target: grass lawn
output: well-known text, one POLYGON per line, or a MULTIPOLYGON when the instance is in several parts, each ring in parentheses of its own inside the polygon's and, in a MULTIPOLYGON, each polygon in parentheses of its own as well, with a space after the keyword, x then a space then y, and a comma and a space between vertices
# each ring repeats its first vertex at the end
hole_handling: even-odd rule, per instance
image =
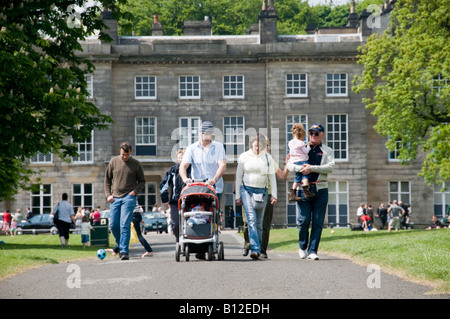
MULTIPOLYGON (((319 257, 320 252, 341 255, 363 264, 378 264, 382 270, 399 275, 410 280, 432 285, 436 292, 443 292, 450 293, 450 229, 445 228, 436 230, 405 230, 397 232, 377 231, 366 233, 362 231, 352 231, 348 229, 323 229, 319 250, 319 257)), ((269 248, 282 252, 298 250, 298 229, 275 229, 270 232, 269 248)))
MULTIPOLYGON (((0 280, 11 275, 19 273, 30 268, 40 266, 46 264, 56 264, 61 262, 72 261, 79 259, 96 258, 96 251, 102 247, 89 247, 83 248, 81 241, 81 235, 77 234, 71 234, 69 240, 69 247, 61 247, 58 235, 43 234, 38 235, 17 235, 13 237, 9 236, 0 236, 0 242, 4 240, 5 244, 0 244, 0 280)), ((113 243, 115 242, 111 234, 108 242, 113 243)))

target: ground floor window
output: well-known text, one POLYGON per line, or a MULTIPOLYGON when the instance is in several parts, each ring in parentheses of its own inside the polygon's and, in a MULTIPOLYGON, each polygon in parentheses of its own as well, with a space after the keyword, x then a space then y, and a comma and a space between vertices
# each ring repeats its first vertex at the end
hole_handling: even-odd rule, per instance
POLYGON ((38 214, 51 213, 52 211, 52 184, 42 184, 34 190, 31 194, 31 209, 33 214, 38 214))
POLYGON ((75 211, 80 207, 88 208, 90 210, 94 209, 93 208, 93 185, 89 183, 90 184, 73 184, 72 189, 72 200, 73 198, 72 204, 75 211))
POLYGON ((143 190, 138 194, 137 199, 137 205, 138 203, 142 207, 144 211, 152 211, 153 206, 157 203, 157 187, 156 183, 152 182, 148 182, 145 186, 143 190))
POLYGON ((438 217, 445 217, 450 214, 450 181, 448 181, 443 185, 434 185, 434 214, 438 217), (443 186, 445 190, 443 193, 441 190, 443 186))
POLYGON ((346 227, 349 222, 348 185, 348 181, 329 181, 328 186, 329 194, 327 218, 327 223, 335 225, 342 227, 346 227))

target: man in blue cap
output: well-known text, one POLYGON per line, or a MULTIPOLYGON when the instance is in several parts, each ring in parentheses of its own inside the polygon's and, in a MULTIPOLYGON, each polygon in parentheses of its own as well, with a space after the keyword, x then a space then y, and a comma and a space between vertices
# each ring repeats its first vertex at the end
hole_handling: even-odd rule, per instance
POLYGON ((181 163, 179 172, 181 177, 186 184, 191 179, 207 179, 209 184, 214 186, 220 202, 223 191, 224 183, 222 177, 226 169, 226 153, 223 145, 213 139, 214 133, 214 127, 211 121, 204 121, 201 126, 200 133, 200 140, 187 147, 181 163), (191 164, 191 177, 188 178, 187 173, 187 169, 191 164))
POLYGON ((319 124, 313 124, 309 130, 309 134, 311 145, 311 149, 308 154, 309 155, 308 164, 298 165, 287 163, 288 170, 310 175, 311 191, 317 194, 313 197, 306 198, 300 189, 300 193, 302 200, 297 202, 299 214, 298 220, 299 228, 299 255, 301 259, 309 258, 307 259, 318 260, 317 252, 321 236, 328 200, 328 188, 327 177, 329 173, 332 173, 334 166, 334 151, 326 145, 322 144, 322 140, 325 134, 323 125, 319 124), (309 227, 311 223, 311 234, 309 234, 309 227))
MULTIPOLYGON (((214 127, 211 121, 204 121, 201 126, 199 141, 192 144, 187 147, 180 165, 179 172, 181 178, 186 184, 193 180, 199 179, 203 180, 207 180, 210 185, 214 186, 220 203, 224 185, 222 177, 226 169, 226 153, 223 145, 213 139, 214 133, 214 127), (191 167, 191 177, 187 177, 187 170, 190 165, 191 167)), ((196 258, 201 259, 205 259, 205 253, 197 253, 196 258)))

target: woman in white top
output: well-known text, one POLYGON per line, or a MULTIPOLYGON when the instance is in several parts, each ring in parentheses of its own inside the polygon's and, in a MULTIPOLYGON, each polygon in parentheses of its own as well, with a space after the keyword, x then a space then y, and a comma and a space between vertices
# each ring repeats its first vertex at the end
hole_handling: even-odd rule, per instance
POLYGON ((236 182, 235 186, 236 194, 236 205, 243 205, 247 219, 251 253, 250 257, 253 259, 259 259, 260 253, 260 246, 262 237, 263 221, 264 213, 267 201, 270 200, 272 205, 277 204, 277 186, 275 172, 276 165, 270 154, 266 153, 266 137, 260 133, 259 135, 251 137, 249 143, 251 148, 246 152, 242 153, 239 158, 236 174, 236 182), (268 200, 268 183, 269 179, 271 187, 271 198, 268 200))

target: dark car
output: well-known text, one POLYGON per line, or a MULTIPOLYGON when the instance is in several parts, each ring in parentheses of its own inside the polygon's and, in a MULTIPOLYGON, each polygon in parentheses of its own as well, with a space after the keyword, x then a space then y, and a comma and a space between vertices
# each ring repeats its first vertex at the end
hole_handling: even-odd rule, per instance
POLYGON ((49 232, 52 234, 56 234, 59 232, 53 222, 53 215, 47 214, 40 214, 32 217, 27 221, 19 223, 17 225, 16 234, 23 234, 27 232, 31 232, 31 233, 35 234, 39 232, 49 232))
POLYGON ((144 212, 142 215, 142 219, 144 223, 143 225, 142 232, 145 234, 150 231, 157 231, 160 233, 164 232, 168 233, 168 227, 167 220, 163 213, 157 212, 144 212))

